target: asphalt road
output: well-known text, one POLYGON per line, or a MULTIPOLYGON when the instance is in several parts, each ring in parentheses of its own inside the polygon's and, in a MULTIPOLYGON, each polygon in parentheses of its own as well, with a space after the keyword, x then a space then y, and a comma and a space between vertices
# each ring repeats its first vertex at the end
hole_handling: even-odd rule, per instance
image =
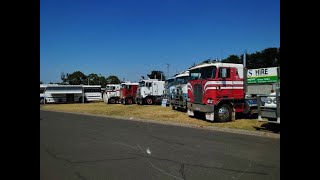
POLYGON ((84 180, 95 179, 135 179, 139 180, 181 179, 194 180, 205 179, 215 179, 246 180, 250 179, 259 180, 269 180, 280 179, 280 140, 277 139, 229 133, 150 123, 90 116, 44 111, 40 111, 40 179, 47 180, 79 179, 84 180))

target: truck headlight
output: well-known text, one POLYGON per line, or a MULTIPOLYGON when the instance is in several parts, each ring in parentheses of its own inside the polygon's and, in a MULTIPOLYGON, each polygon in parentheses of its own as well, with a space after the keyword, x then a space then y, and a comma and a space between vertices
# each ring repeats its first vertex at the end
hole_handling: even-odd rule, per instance
POLYGON ((211 99, 207 99, 207 103, 209 104, 213 104, 214 101, 211 99))

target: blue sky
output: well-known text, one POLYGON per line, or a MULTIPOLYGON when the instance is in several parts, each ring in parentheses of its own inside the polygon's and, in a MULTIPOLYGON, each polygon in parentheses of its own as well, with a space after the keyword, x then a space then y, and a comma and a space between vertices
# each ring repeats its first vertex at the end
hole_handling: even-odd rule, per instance
POLYGON ((280 47, 280 0, 140 0, 40 0, 40 79, 46 83, 53 82, 61 82, 60 76, 61 72, 70 73, 78 70, 87 75, 91 73, 100 74, 104 76, 115 75, 121 80, 139 81, 141 76, 145 76, 153 70, 162 70, 167 76, 167 64, 169 64, 169 76, 186 69, 194 63, 198 63, 210 58, 226 58, 232 54, 240 55, 247 49, 248 54, 271 47, 280 47))

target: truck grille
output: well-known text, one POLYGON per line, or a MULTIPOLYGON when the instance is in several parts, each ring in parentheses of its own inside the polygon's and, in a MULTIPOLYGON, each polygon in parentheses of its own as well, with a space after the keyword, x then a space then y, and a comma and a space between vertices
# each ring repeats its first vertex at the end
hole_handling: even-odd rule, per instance
POLYGON ((194 103, 202 104, 202 99, 203 95, 202 86, 201 84, 195 84, 194 87, 194 91, 193 89, 194 93, 193 91, 194 97, 194 103))
POLYGON ((137 90, 137 97, 140 98, 141 98, 141 89, 139 87, 137 90))

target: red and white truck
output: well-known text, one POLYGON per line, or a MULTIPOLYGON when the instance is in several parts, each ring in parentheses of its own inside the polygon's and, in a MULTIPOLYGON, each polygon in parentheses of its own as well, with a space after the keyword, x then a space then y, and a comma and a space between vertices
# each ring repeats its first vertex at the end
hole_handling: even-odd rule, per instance
POLYGON ((137 95, 137 91, 139 84, 140 83, 124 82, 126 83, 121 83, 120 94, 120 99, 121 103, 126 105, 127 104, 131 104, 135 103, 135 100, 137 95))
POLYGON ((242 113, 250 111, 246 97, 244 82, 246 81, 244 77, 244 69, 242 64, 238 64, 217 62, 209 62, 189 68, 190 77, 187 84, 188 88, 187 110, 189 116, 194 116, 198 114, 204 114, 207 120, 221 122, 227 122, 235 119, 236 113, 242 113))

